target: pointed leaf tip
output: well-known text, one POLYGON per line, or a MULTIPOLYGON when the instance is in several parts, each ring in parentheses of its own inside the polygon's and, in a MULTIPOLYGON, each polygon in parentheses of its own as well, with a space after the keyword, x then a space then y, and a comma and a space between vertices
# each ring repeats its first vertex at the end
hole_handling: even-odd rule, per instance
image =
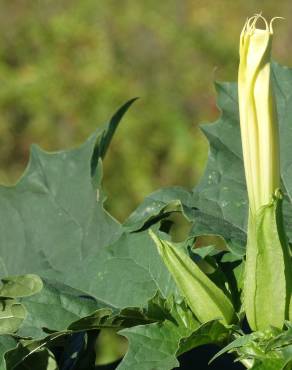
POLYGON ((99 159, 103 159, 106 154, 114 134, 121 120, 130 107, 139 97, 136 97, 129 100, 120 107, 111 118, 109 122, 105 127, 102 133, 97 142, 92 156, 91 165, 92 176, 94 176, 98 163, 99 159))

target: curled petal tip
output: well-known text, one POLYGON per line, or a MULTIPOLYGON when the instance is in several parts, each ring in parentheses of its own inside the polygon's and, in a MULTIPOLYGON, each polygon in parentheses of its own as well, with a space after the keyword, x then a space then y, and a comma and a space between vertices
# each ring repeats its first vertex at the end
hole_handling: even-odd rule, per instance
POLYGON ((277 19, 285 20, 285 18, 280 16, 276 16, 278 17, 274 17, 271 19, 269 27, 270 33, 273 33, 273 29, 272 25, 273 27, 273 22, 277 19))
MULTIPOLYGON (((243 28, 243 31, 241 32, 246 33, 253 34, 257 27, 256 26, 257 22, 261 19, 264 23, 265 28, 264 29, 265 31, 269 31, 273 28, 271 28, 271 24, 270 22, 270 26, 264 16, 262 16, 262 13, 258 13, 251 17, 247 19, 247 20, 243 28)), ((275 19, 276 18, 275 16, 271 22, 275 19)))

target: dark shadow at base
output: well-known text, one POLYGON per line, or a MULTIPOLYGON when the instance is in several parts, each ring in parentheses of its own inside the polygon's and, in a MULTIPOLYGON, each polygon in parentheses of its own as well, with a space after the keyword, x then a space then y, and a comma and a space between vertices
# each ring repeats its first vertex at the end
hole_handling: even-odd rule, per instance
POLYGON ((99 370, 112 370, 116 369, 119 364, 122 361, 116 361, 116 362, 106 365, 100 366, 98 366, 94 369, 99 370))
MULTIPOLYGON (((221 349, 214 345, 206 345, 194 349, 180 356, 179 359, 180 367, 177 369, 184 370, 243 370, 246 368, 239 363, 234 363, 234 357, 230 355, 223 355, 217 359, 212 363, 209 366, 208 363, 213 356, 221 349)), ((114 370, 119 365, 120 361, 107 365, 101 366, 96 367, 96 370, 114 370)))
POLYGON ((234 357, 230 355, 222 355, 208 366, 208 363, 213 356, 221 349, 214 345, 206 345, 194 349, 184 354, 179 357, 180 366, 179 369, 184 370, 224 370, 242 370, 246 368, 239 363, 234 363, 234 357))

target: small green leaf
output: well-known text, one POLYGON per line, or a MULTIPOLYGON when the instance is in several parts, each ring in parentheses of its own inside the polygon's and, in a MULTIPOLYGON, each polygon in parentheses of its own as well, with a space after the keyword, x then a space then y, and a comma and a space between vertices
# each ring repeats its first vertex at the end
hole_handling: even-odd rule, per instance
POLYGON ((31 274, 27 274, 25 275, 9 276, 1 279, 2 285, 0 288, 0 296, 2 297, 13 298, 24 297, 33 295, 37 293, 42 289, 43 285, 42 281, 39 276, 31 274))
POLYGON ((211 363, 212 362, 225 353, 230 352, 232 352, 239 348, 243 347, 249 344, 253 341, 254 337, 252 334, 248 334, 246 335, 240 336, 234 340, 218 352, 216 354, 210 361, 209 363, 211 363))
POLYGON ((248 368, 260 370, 268 370, 266 369, 277 370, 289 369, 289 363, 291 366, 292 356, 291 333, 290 329, 281 332, 279 329, 271 328, 261 332, 254 332, 250 334, 238 336, 238 333, 234 332, 232 336, 237 338, 217 353, 210 362, 213 361, 221 355, 225 353, 234 353, 244 363, 249 364, 248 368))
POLYGON ((229 333, 225 326, 221 324, 218 320, 213 320, 215 321, 210 321, 202 325, 195 330, 189 337, 183 338, 180 342, 180 347, 177 356, 199 346, 206 344, 216 344, 220 345, 224 341, 226 341, 229 333))
POLYGON ((26 311, 23 305, 13 300, 8 299, 6 300, 0 300, 0 334, 11 334, 16 332, 25 318, 26 316, 26 311))
POLYGON ((179 347, 179 343, 182 337, 187 336, 189 332, 186 327, 179 327, 171 321, 166 321, 163 323, 156 323, 142 326, 138 326, 120 331, 119 334, 125 336, 129 342, 129 349, 125 357, 117 369, 120 370, 136 369, 143 370, 151 370, 155 369, 164 370, 170 370, 179 366, 179 364, 176 358, 176 353, 179 347))

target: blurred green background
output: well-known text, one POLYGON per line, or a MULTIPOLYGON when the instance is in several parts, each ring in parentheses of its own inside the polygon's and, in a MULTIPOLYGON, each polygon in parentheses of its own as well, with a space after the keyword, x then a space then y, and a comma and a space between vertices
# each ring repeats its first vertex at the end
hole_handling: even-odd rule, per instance
POLYGON ((0 182, 6 184, 13 183, 23 171, 28 159, 30 143, 36 142, 45 149, 52 150, 71 147, 80 143, 99 125, 103 124, 120 105, 130 98, 137 96, 141 97, 126 116, 113 142, 105 163, 105 186, 108 197, 107 207, 119 220, 123 220, 147 194, 162 186, 179 185, 190 187, 196 183, 202 172, 207 156, 207 143, 197 127, 200 122, 213 120, 218 116, 213 85, 214 80, 235 80, 237 75, 239 35, 246 17, 262 10, 265 16, 286 16, 286 21, 277 24, 274 45, 274 58, 284 64, 291 64, 292 58, 291 38, 292 34, 292 0, 273 1, 227 0, 170 0, 166 1, 102 0, 0 0, 0 182))

